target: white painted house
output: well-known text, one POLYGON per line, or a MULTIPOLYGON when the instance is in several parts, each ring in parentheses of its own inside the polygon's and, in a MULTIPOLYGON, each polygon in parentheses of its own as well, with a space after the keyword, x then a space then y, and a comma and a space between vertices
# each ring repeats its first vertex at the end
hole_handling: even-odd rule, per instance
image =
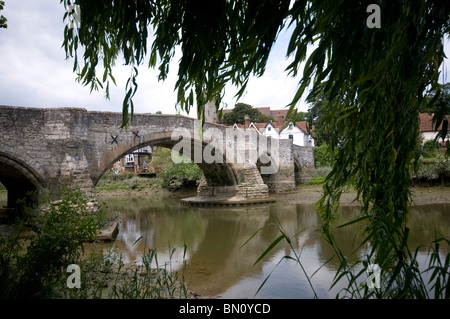
POLYGON ((292 139, 294 145, 303 146, 314 146, 314 140, 311 135, 307 131, 307 121, 302 122, 298 122, 294 125, 290 120, 284 127, 279 134, 279 139, 292 139), (301 129, 301 125, 305 127, 305 131, 301 129))
POLYGON ((279 131, 278 128, 276 128, 272 122, 267 122, 261 134, 265 136, 274 138, 279 139, 280 137, 279 131))
POLYGON ((303 146, 315 146, 313 137, 310 133, 309 127, 309 123, 306 121, 296 122, 294 126, 293 121, 285 121, 280 111, 279 113, 277 122, 257 123, 250 122, 250 119, 246 116, 244 125, 240 124, 234 124, 232 128, 239 129, 253 129, 259 134, 269 137, 277 139, 292 139, 294 145, 303 146))

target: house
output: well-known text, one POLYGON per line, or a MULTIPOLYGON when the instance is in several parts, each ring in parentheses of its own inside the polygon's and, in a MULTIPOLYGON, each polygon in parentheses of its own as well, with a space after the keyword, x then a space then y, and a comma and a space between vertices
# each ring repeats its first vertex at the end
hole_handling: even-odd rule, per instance
MULTIPOLYGON (((423 139, 422 143, 424 143, 428 140, 434 140, 438 133, 442 128, 442 122, 440 125, 437 131, 434 128, 434 124, 432 120, 433 118, 433 114, 424 113, 420 113, 419 116, 419 125, 420 133, 423 139)), ((446 117, 450 120, 450 116, 448 114, 446 117)))
POLYGON ((113 166, 112 170, 115 174, 124 173, 144 173, 148 171, 147 167, 150 163, 152 156, 152 146, 147 146, 136 150, 131 153, 127 154, 118 160, 113 166))
POLYGON ((278 132, 278 139, 292 139, 294 145, 303 146, 314 146, 314 139, 310 132, 309 123, 306 121, 299 121, 294 124, 292 120, 285 121, 283 112, 279 111, 277 115, 277 122, 269 122, 262 134, 266 136, 277 138, 276 134, 273 133, 278 132))
POLYGON ((250 118, 247 114, 244 119, 245 124, 234 124, 233 129, 242 129, 244 130, 251 129, 255 130, 258 134, 277 139, 292 139, 294 145, 303 146, 315 146, 313 137, 310 132, 309 123, 306 121, 297 122, 294 124, 292 120, 286 121, 284 119, 284 115, 288 111, 284 112, 279 111, 277 115, 277 121, 270 121, 266 123, 256 123, 250 122, 250 118))

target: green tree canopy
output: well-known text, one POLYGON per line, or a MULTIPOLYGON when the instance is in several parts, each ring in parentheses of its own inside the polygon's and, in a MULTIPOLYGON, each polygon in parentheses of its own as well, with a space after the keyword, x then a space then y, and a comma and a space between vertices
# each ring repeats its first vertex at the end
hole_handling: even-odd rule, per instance
POLYGON ((439 111, 439 107, 446 107, 446 114, 450 114, 450 82, 449 82, 437 88, 437 90, 430 92, 426 95, 426 99, 430 101, 434 98, 436 99, 431 103, 424 104, 420 106, 420 113, 427 113, 431 114, 439 111), (440 94, 436 97, 437 92, 440 94))
POLYGON ((326 112, 329 100, 327 96, 322 93, 319 93, 313 97, 308 101, 312 106, 308 109, 308 113, 306 117, 310 123, 314 126, 313 134, 314 134, 315 145, 318 146, 330 143, 333 135, 333 126, 334 122, 333 119, 326 117, 326 112))
MULTIPOLYGON (((214 101, 219 106, 225 84, 231 83, 239 87, 237 97, 241 96, 251 75, 263 76, 271 49, 281 29, 287 24, 294 30, 285 53, 294 59, 286 70, 289 75, 299 78, 299 88, 290 105, 292 112, 308 87, 313 88, 308 95, 309 101, 322 92, 328 97, 325 113, 335 134, 331 137, 330 148, 334 157, 333 168, 324 185, 324 196, 319 203, 324 233, 329 234, 329 223, 339 205, 340 194, 350 182, 355 186, 362 205, 362 214, 368 223, 367 229, 373 248, 369 257, 382 268, 385 274, 394 269, 387 291, 396 283, 399 297, 409 292, 398 278, 407 275, 410 268, 400 261, 407 259, 405 220, 409 198, 410 167, 418 157, 415 146, 418 138, 418 112, 428 93, 439 87, 440 67, 444 59, 443 38, 450 34, 450 2, 446 0, 391 1, 355 0, 351 1, 263 0, 259 1, 241 0, 230 1, 184 0, 137 0, 133 1, 117 0, 76 0, 81 10, 81 25, 79 29, 65 28, 63 45, 68 57, 74 57, 74 70, 79 76, 80 82, 94 89, 105 86, 107 94, 110 79, 113 83, 112 67, 120 54, 130 67, 131 75, 125 89, 123 126, 127 124, 129 111, 133 112, 132 97, 137 88, 137 65, 146 62, 151 67, 158 67, 160 80, 166 79, 177 46, 181 49, 176 86, 178 103, 182 110, 189 111, 196 101, 200 118, 204 118, 205 101, 214 101), (83 63, 79 65, 77 49, 84 46, 83 63), (149 48, 147 43, 151 30, 155 36, 149 48), (103 66, 103 76, 97 76, 97 68, 103 66), (314 45, 311 55, 307 53, 310 45, 314 45)), ((60 0, 68 7, 70 0, 60 0)))
POLYGON ((245 121, 244 118, 246 114, 249 115, 251 123, 252 122, 258 122, 258 121, 262 115, 259 110, 255 109, 250 105, 243 103, 237 103, 232 111, 232 112, 224 114, 221 122, 226 125, 234 125, 235 123, 240 124, 244 124, 245 121))

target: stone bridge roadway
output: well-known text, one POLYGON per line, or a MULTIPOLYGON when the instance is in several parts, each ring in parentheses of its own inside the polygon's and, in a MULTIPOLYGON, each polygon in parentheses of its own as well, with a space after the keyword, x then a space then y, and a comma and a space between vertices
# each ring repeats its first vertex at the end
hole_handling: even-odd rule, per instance
POLYGON ((269 192, 280 192, 294 189, 296 183, 309 179, 314 168, 313 148, 294 146, 291 140, 273 140, 257 134, 249 134, 240 130, 235 131, 222 125, 205 123, 200 131, 198 121, 189 117, 173 115, 135 114, 132 123, 126 130, 120 129, 122 113, 89 111, 79 108, 35 108, 0 106, 0 182, 8 189, 8 207, 14 207, 17 200, 24 197, 28 191, 36 191, 35 201, 47 190, 56 191, 65 185, 75 184, 92 196, 96 184, 105 171, 116 161, 127 153, 147 145, 158 146, 176 149, 196 162, 203 172, 203 178, 198 188, 197 195, 199 199, 216 200, 233 200, 268 197, 269 192))

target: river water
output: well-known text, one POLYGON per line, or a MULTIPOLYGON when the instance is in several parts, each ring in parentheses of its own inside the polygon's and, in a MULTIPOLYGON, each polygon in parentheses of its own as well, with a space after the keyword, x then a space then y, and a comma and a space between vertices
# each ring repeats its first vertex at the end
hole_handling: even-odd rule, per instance
MULTIPOLYGON (((258 258, 280 234, 278 226, 292 239, 292 244, 300 258, 304 270, 309 277, 320 268, 310 280, 318 298, 333 298, 342 287, 338 286, 329 291, 336 270, 339 265, 335 258, 321 267, 333 254, 332 248, 317 231, 319 219, 313 205, 302 205, 283 202, 245 207, 188 207, 181 205, 179 199, 175 197, 160 199, 107 199, 107 212, 120 212, 119 234, 115 242, 102 244, 98 247, 106 254, 120 251, 125 262, 141 264, 142 254, 150 248, 156 249, 159 266, 166 263, 174 270, 183 271, 185 280, 189 283, 189 288, 204 297, 229 298, 313 298, 313 292, 301 267, 292 260, 286 259, 282 260, 283 256, 294 256, 287 242, 283 240, 259 262, 255 264, 258 258), (264 287, 255 295, 259 287, 269 275, 264 287)), ((409 244, 411 248, 429 244, 433 239, 444 236, 450 238, 450 204, 420 206, 411 208, 411 216, 408 222, 411 233, 409 244)), ((351 255, 360 238, 360 224, 354 224, 334 231, 334 235, 344 253, 349 255, 350 262, 367 247, 363 247, 351 255)), ((353 206, 343 206, 334 224, 339 225, 358 217, 359 209, 353 206)), ((420 249, 419 260, 425 265, 428 251, 426 247, 420 249)), ((450 249, 447 245, 443 250, 443 254, 447 254, 450 249)))

